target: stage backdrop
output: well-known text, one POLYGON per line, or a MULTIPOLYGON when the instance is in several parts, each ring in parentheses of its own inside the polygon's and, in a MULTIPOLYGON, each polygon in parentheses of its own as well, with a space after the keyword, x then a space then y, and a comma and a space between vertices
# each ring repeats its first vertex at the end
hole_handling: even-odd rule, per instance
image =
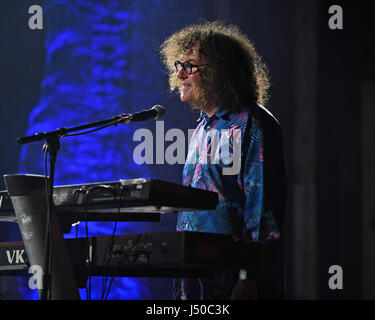
MULTIPOLYGON (((45 40, 45 63, 40 99, 29 115, 26 135, 53 130, 64 127, 68 128, 79 125, 110 118, 123 113, 132 113, 160 104, 165 106, 167 111, 163 121, 165 131, 171 127, 184 129, 193 128, 197 115, 168 94, 166 72, 161 65, 158 50, 162 40, 172 32, 202 15, 202 10, 198 0, 187 3, 172 1, 151 1, 147 0, 129 1, 115 0, 107 1, 93 0, 81 1, 55 0, 46 2, 43 8, 45 40)), ((61 147, 57 155, 55 185, 111 181, 144 177, 152 177, 180 183, 181 165, 137 165, 133 158, 133 150, 140 141, 133 141, 133 134, 137 129, 147 128, 155 135, 155 121, 110 127, 93 133, 60 139, 61 147)), ((171 279, 115 278, 108 299, 171 299, 171 279)), ((42 148, 43 142, 22 146, 18 172, 44 174, 44 164, 42 148)), ((146 223, 118 223, 116 234, 143 233, 175 230, 175 215, 162 216, 162 222, 146 223)), ((112 235, 114 223, 89 223, 89 236, 112 235)), ((102 278, 94 278, 91 299, 100 299, 104 282, 102 278)), ((28 289, 24 279, 20 285, 25 299, 38 299, 37 293, 28 289)), ((65 237, 86 236, 84 223, 82 223, 65 237)), ((86 290, 81 290, 81 298, 86 299, 86 290)))

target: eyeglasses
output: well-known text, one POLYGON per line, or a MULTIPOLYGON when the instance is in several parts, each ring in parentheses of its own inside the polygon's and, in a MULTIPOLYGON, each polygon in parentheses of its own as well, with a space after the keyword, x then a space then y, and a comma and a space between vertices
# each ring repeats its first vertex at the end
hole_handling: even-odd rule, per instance
POLYGON ((189 62, 187 62, 183 63, 179 61, 175 61, 174 65, 178 74, 182 67, 187 74, 191 74, 195 73, 199 71, 199 68, 197 67, 203 66, 207 66, 206 64, 196 65, 192 64, 189 62))

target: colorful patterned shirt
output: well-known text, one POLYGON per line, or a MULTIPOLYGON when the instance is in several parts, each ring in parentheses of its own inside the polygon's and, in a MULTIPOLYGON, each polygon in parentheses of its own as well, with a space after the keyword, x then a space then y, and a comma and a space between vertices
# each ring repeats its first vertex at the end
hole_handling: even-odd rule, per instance
MULTIPOLYGON (((235 235, 244 240, 256 241, 268 238, 278 238, 280 234, 279 228, 273 215, 272 208, 266 212, 264 206, 264 130, 261 119, 257 114, 249 109, 235 113, 218 108, 210 118, 202 111, 199 123, 190 139, 188 154, 183 172, 183 184, 196 188, 217 192, 219 196, 219 201, 216 210, 189 212, 179 212, 176 231, 190 231, 229 234, 235 235)), ((265 109, 261 106, 263 114, 265 109)))

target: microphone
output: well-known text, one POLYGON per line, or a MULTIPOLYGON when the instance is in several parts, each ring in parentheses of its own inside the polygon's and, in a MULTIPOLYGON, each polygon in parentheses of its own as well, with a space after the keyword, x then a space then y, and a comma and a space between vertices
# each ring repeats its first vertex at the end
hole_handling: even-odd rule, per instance
POLYGON ((152 109, 147 110, 143 110, 135 113, 127 115, 128 119, 127 118, 127 122, 132 122, 145 121, 151 119, 159 120, 160 119, 165 115, 165 108, 160 105, 156 105, 151 108, 152 109))

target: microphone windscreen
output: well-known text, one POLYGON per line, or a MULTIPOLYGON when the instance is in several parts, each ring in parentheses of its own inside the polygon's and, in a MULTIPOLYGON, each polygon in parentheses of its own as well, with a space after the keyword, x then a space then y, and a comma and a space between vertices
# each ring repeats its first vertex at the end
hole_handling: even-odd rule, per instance
POLYGON ((161 119, 165 114, 166 111, 164 107, 160 105, 156 105, 151 108, 155 110, 156 110, 157 114, 156 117, 153 118, 156 120, 161 119))

